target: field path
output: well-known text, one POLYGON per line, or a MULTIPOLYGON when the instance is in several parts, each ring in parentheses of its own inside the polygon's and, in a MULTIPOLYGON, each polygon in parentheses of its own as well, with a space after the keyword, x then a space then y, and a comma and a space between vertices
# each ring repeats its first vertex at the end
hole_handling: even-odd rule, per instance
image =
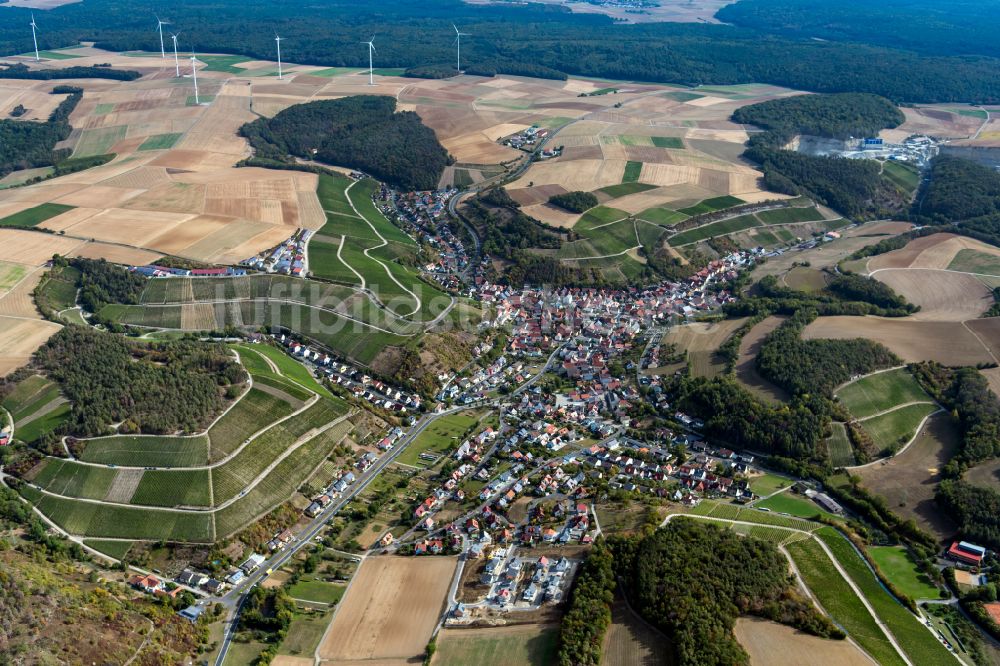
POLYGON ((366 281, 363 275, 356 270, 347 262, 342 257, 342 250, 346 240, 346 236, 342 234, 336 257, 359 278, 362 290, 366 290, 366 281))
MULTIPOLYGON (((870 415, 863 418, 857 419, 858 422, 862 422, 890 413, 909 406, 926 404, 929 405, 934 405, 938 404, 929 400, 918 400, 916 401, 912 401, 896 405, 888 409, 883 410, 870 415)), ((943 410, 939 409, 932 413, 937 413, 943 410)))
MULTIPOLYGON (((913 435, 907 443, 891 456, 875 460, 865 464, 843 468, 846 470, 853 470, 860 469, 884 463, 898 456, 907 450, 914 442, 920 434, 930 417, 946 411, 942 406, 937 410, 925 416, 920 422, 916 428, 913 435)), ((910 403, 913 404, 928 404, 926 403, 910 403)), ((886 410, 891 412, 892 410, 886 410)))
MULTIPOLYGON (((398 281, 383 261, 370 255, 371 250, 380 248, 388 245, 388 241, 384 238, 372 222, 362 215, 355 205, 350 195, 350 191, 359 181, 354 181, 346 188, 345 193, 352 208, 359 218, 363 219, 381 241, 379 245, 365 249, 363 252, 365 256, 381 265, 390 279, 404 291, 410 295, 414 300, 416 305, 412 311, 402 316, 409 317, 417 313, 422 308, 422 302, 419 296, 398 281)), ((356 273, 353 268, 350 269, 356 273)))
MULTIPOLYGON (((768 526, 801 534, 816 541, 830 560, 836 570, 856 595, 891 645, 907 666, 914 666, 895 639, 888 627, 877 614, 858 586, 843 568, 832 552, 822 539, 818 539, 810 532, 795 528, 779 526, 768 526)), ((664 520, 662 525, 666 525, 672 518, 678 516, 711 521, 743 525, 750 527, 758 526, 758 523, 689 514, 670 514, 664 520)), ((796 577, 798 573, 796 569, 796 577)))

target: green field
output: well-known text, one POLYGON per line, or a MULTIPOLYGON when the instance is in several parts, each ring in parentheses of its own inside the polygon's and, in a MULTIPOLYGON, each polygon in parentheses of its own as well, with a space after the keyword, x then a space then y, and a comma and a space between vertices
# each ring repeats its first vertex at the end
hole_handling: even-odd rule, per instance
POLYGON ((91 499, 101 500, 105 498, 117 474, 116 470, 105 467, 82 465, 66 460, 54 458, 47 458, 33 480, 34 484, 54 494, 91 499))
POLYGON ((743 204, 744 201, 733 196, 727 195, 723 196, 707 199, 694 206, 680 209, 680 212, 690 216, 717 211, 743 204))
POLYGON ((209 482, 209 473, 207 469, 198 470, 150 470, 144 471, 141 479, 129 503, 137 505, 172 507, 208 507, 212 505, 209 482))
POLYGON ((46 414, 29 420, 15 431, 16 438, 26 442, 32 442, 53 431, 69 419, 71 407, 70 402, 65 402, 46 414))
POLYGON ((675 149, 684 149, 685 147, 682 139, 675 137, 651 136, 653 145, 658 148, 675 149))
POLYGON ((832 433, 831 437, 827 439, 827 446, 830 463, 834 468, 851 466, 856 464, 853 448, 847 435, 845 426, 841 423, 831 422, 832 433))
POLYGON ((208 438, 204 435, 193 437, 145 436, 118 436, 89 440, 85 440, 85 449, 80 459, 86 462, 127 466, 151 467, 194 466, 205 465, 208 461, 208 438))
POLYGON ((133 545, 132 541, 103 540, 94 539, 88 539, 83 541, 84 545, 88 546, 115 559, 121 560, 126 555, 133 545))
POLYGON ((919 620, 885 590, 862 558, 847 539, 830 527, 824 527, 817 531, 817 536, 824 541, 872 606, 914 664, 928 665, 939 664, 953 666, 954 658, 940 642, 922 624, 919 620))
POLYGON ((603 206, 598 206, 584 213, 574 226, 573 230, 581 233, 598 226, 604 225, 627 218, 629 216, 627 212, 614 208, 603 206))
POLYGON ((254 353, 263 355, 270 359, 284 376, 310 391, 327 397, 342 406, 345 406, 341 399, 335 396, 314 377, 306 366, 296 360, 280 349, 269 345, 262 344, 251 347, 239 346, 235 347, 242 351, 248 350, 254 353))
POLYGON ((194 95, 187 96, 185 103, 187 106, 207 105, 214 101, 215 95, 200 94, 197 99, 194 95))
POLYGON ((434 666, 547 666, 558 662, 559 629, 554 626, 528 625, 515 632, 498 628, 494 635, 480 630, 465 636, 462 629, 450 630, 440 636, 433 661, 434 666))
POLYGON ((932 584, 926 574, 921 573, 906 549, 900 546, 875 546, 868 549, 870 556, 878 565, 883 574, 904 594, 914 599, 939 599, 939 589, 932 584))
POLYGON ((114 111, 115 105, 114 103, 100 103, 102 104, 97 104, 94 111, 94 115, 105 115, 114 111))
POLYGON ((368 177, 355 183, 347 192, 347 196, 357 210, 386 240, 416 247, 415 241, 394 225, 377 209, 372 199, 379 187, 378 182, 368 177))
POLYGON ((937 405, 929 404, 916 404, 897 409, 893 411, 862 421, 861 424, 865 431, 870 435, 880 451, 890 451, 895 452, 909 441, 915 433, 917 428, 924 418, 938 409, 937 405))
POLYGON ((608 195, 613 198, 617 198, 645 191, 652 189, 656 189, 657 186, 638 182, 625 182, 620 184, 608 186, 599 189, 598 191, 608 195))
POLYGON ((663 208, 650 208, 638 214, 637 218, 662 226, 669 227, 689 217, 682 213, 663 208))
POLYGON ((40 375, 31 375, 18 383, 3 401, 3 407, 10 412, 15 424, 20 420, 30 415, 59 396, 59 387, 54 381, 40 375))
POLYGON ((347 585, 336 583, 332 583, 316 580, 300 580, 287 590, 293 598, 331 605, 337 604, 343 596, 347 585))
POLYGON ((756 503, 755 506, 770 509, 774 512, 783 513, 803 518, 811 519, 818 515, 823 515, 829 518, 834 516, 825 511, 809 499, 791 492, 787 491, 756 503))
POLYGON ((846 385, 838 391, 837 398, 851 413, 856 418, 862 419, 903 404, 914 402, 932 402, 932 398, 922 389, 916 379, 904 367, 868 376, 846 385))
POLYGON ((13 214, 0 219, 0 227, 33 227, 47 220, 73 209, 73 206, 51 203, 44 203, 13 214))
POLYGON ((109 153, 112 146, 117 142, 125 138, 128 127, 124 125, 120 125, 83 131, 73 153, 74 158, 102 155, 109 153))
POLYGON ((43 275, 42 279, 35 290, 35 300, 40 310, 44 312, 48 309, 58 312, 76 306, 77 284, 80 274, 78 270, 70 266, 54 268, 43 275))
POLYGON ((643 163, 636 161, 627 161, 625 167, 622 179, 622 183, 629 183, 638 181, 641 175, 643 163))
POLYGON ((665 97, 681 103, 695 100, 705 97, 705 95, 686 91, 676 91, 672 92, 663 93, 663 97, 665 97))
POLYGON ((420 434, 405 450, 396 461, 400 463, 413 466, 428 467, 429 463, 419 458, 421 453, 442 454, 449 449, 456 448, 461 443, 464 433, 480 420, 481 414, 473 411, 464 411, 438 418, 420 434))
POLYGON ((948 266, 948 270, 986 275, 1000 276, 1000 256, 998 256, 972 249, 960 249, 948 266))
POLYGON ((789 487, 793 482, 789 479, 772 474, 766 474, 762 476, 752 478, 750 482, 750 488, 756 495, 765 496, 772 494, 780 489, 789 487))
POLYGON ((920 174, 917 169, 907 164, 891 160, 889 160, 883 163, 883 173, 888 179, 908 193, 914 192, 918 187, 920 180, 920 174))
POLYGON ((788 207, 774 210, 768 210, 757 213, 757 217, 766 225, 771 225, 797 223, 822 220, 823 216, 816 208, 812 207, 807 208, 788 207))
POLYGON ((258 389, 251 389, 236 405, 212 426, 209 433, 213 458, 219 459, 233 452, 249 437, 269 424, 287 416, 294 411, 290 404, 258 389))
POLYGON ((296 612, 287 634, 279 647, 278 654, 296 656, 312 656, 319 645, 330 619, 329 615, 319 612, 306 613, 302 612, 296 612))
POLYGON ((138 147, 138 151, 159 150, 172 148, 183 135, 182 133, 168 133, 150 136, 138 147))
POLYGON ((27 273, 26 267, 20 264, 4 261, 0 261, 0 291, 4 292, 8 291, 16 285, 27 273))
POLYGON ((815 540, 807 539, 784 546, 792 557, 803 580, 827 613, 865 650, 883 666, 892 665, 903 666, 904 663, 862 603, 845 580, 835 571, 829 558, 815 540))
MULTIPOLYGON (((761 224, 754 215, 751 214, 711 223, 675 234, 669 240, 670 245, 674 247, 685 245, 717 236, 724 235, 760 226, 761 224)), ((692 209, 684 209, 685 212, 692 209)))
POLYGON ((240 74, 246 71, 242 68, 236 67, 235 64, 249 61, 252 59, 246 56, 232 55, 199 55, 196 59, 206 64, 204 71, 224 72, 227 73, 240 74))
MULTIPOLYGON (((330 211, 350 216, 357 217, 349 201, 346 190, 354 181, 345 176, 320 174, 317 194, 324 209, 330 211)), ((320 233, 325 233, 321 229, 320 233)))

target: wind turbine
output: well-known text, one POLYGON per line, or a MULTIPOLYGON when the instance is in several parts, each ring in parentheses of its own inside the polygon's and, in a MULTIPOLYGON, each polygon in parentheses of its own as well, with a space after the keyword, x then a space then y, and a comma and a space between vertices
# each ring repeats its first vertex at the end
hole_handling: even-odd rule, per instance
POLYGON ((178 34, 171 34, 171 39, 172 39, 174 55, 175 65, 175 75, 178 79, 180 76, 179 63, 177 45, 177 38, 178 34))
POLYGON ((278 76, 279 80, 283 79, 282 78, 282 67, 281 60, 280 41, 283 39, 275 33, 275 39, 277 50, 278 76))
POLYGON ((162 25, 168 25, 171 23, 160 20, 158 16, 156 16, 157 20, 159 37, 161 49, 161 58, 165 58, 165 52, 162 25))
POLYGON ((456 66, 457 71, 461 72, 461 36, 468 36, 467 32, 462 34, 454 24, 453 25, 456 34, 456 38, 455 43, 457 46, 457 59, 456 66))
POLYGON ((196 105, 200 106, 200 101, 199 97, 196 71, 196 58, 193 52, 190 58, 191 63, 192 75, 194 86, 195 97, 196 105))
POLYGON ((373 53, 375 52, 375 48, 373 43, 374 35, 373 35, 372 39, 366 42, 362 42, 363 44, 367 44, 369 48, 369 85, 372 86, 374 85, 373 76, 373 53))
POLYGON ((31 21, 30 25, 32 29, 33 40, 34 44, 35 54, 35 58, 36 62, 40 62, 36 33, 36 25, 32 12, 31 17, 31 21))

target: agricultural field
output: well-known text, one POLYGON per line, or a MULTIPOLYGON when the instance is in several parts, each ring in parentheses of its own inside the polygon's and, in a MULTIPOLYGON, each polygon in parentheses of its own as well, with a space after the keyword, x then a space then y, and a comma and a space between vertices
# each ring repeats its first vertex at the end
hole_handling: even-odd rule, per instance
POLYGON ((799 666, 805 663, 835 664, 839 666, 871 666, 871 660, 855 646, 849 642, 824 639, 816 637, 775 622, 753 617, 741 617, 736 621, 735 634, 738 641, 750 655, 750 663, 772 666, 799 666))
POLYGON ((790 397, 783 389, 773 384, 761 376, 756 369, 756 358, 766 337, 783 323, 785 316, 771 316, 758 323, 742 338, 735 369, 737 380, 757 396, 763 399, 774 402, 787 402, 790 397))
POLYGON ((914 377, 904 367, 872 374, 843 386, 837 391, 836 396, 840 403, 849 410, 855 418, 864 419, 899 406, 911 403, 933 403, 932 399, 920 386, 914 377))
POLYGON ((7 227, 34 227, 49 219, 63 214, 73 209, 73 206, 68 206, 60 204, 46 203, 23 210, 19 212, 0 219, 0 226, 7 227))
POLYGON ((686 352, 692 366, 693 374, 697 376, 716 376, 724 370, 724 363, 717 357, 716 352, 721 344, 727 340, 743 323, 746 319, 726 319, 718 322, 704 323, 699 322, 670 327, 662 339, 662 344, 674 344, 679 352, 686 352))
POLYGON ((269 393, 253 388, 239 402, 216 422, 209 430, 212 458, 221 459, 234 451, 254 433, 259 431, 278 420, 286 417, 294 411, 291 405, 269 393))
POLYGON ((420 658, 444 608, 446 595, 457 561, 452 557, 421 557, 368 557, 356 573, 350 590, 344 598, 317 654, 322 661, 372 660, 406 660, 420 658))
MULTIPOLYGON (((629 609, 621 595, 616 593, 612 611, 612 622, 606 633, 601 655, 601 666, 629 666, 633 664, 642 664, 646 666, 670 666, 673 660, 667 638, 636 615, 629 609)), ((524 662, 528 663, 544 663, 542 662, 524 662)))
POLYGON ((768 496, 778 491, 789 487, 793 483, 790 479, 772 474, 765 474, 750 479, 750 488, 756 494, 762 496, 768 496))
POLYGON ((530 624, 485 628, 448 628, 441 631, 437 639, 437 648, 430 666, 466 666, 473 663, 482 666, 544 666, 555 663, 558 640, 558 628, 554 626, 530 624))
POLYGON ((861 421, 861 425, 870 436, 880 451, 897 451, 912 439, 925 418, 939 409, 935 404, 920 403, 901 407, 861 421))
POLYGON ((790 288, 809 293, 816 292, 826 288, 828 282, 826 273, 809 267, 800 266, 796 266, 782 276, 782 282, 790 288))
POLYGON ((835 468, 853 466, 857 462, 854 454, 853 447, 848 437, 844 424, 836 422, 831 423, 832 434, 826 441, 828 454, 831 465, 835 468))
POLYGON ((934 499, 934 492, 940 477, 940 470, 956 451, 958 445, 957 434, 947 415, 940 413, 929 418, 926 425, 907 449, 888 460, 852 469, 850 473, 861 477, 863 486, 870 491, 884 498, 893 511, 905 519, 913 519, 922 528, 941 539, 947 538, 954 534, 955 525, 939 511, 934 499))
POLYGON ((931 583, 926 574, 921 573, 905 548, 900 546, 873 546, 868 549, 871 558, 876 562, 883 573, 901 592, 914 599, 939 599, 939 589, 931 583))
POLYGON ((830 518, 834 518, 833 514, 827 512, 807 498, 795 494, 790 491, 786 491, 772 496, 766 499, 756 502, 754 506, 761 508, 767 508, 774 512, 810 519, 820 515, 830 518))
POLYGON ((457 448, 468 430, 476 425, 482 417, 482 413, 469 410, 449 415, 438 419, 424 430, 406 449, 397 459, 399 463, 412 466, 429 467, 431 463, 421 458, 421 454, 440 456, 450 449, 457 448))
POLYGON ((180 467, 204 465, 208 463, 209 441, 207 436, 179 437, 144 436, 114 436, 95 439, 85 440, 85 449, 79 458, 85 462, 125 466, 180 467))

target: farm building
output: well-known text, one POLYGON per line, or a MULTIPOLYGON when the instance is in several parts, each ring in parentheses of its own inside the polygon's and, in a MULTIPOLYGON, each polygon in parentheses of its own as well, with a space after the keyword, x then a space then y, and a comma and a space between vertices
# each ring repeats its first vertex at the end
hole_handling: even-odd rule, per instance
POLYGON ((986 549, 980 546, 963 541, 953 542, 947 553, 949 557, 963 563, 975 566, 979 566, 984 558, 986 553, 986 549))

